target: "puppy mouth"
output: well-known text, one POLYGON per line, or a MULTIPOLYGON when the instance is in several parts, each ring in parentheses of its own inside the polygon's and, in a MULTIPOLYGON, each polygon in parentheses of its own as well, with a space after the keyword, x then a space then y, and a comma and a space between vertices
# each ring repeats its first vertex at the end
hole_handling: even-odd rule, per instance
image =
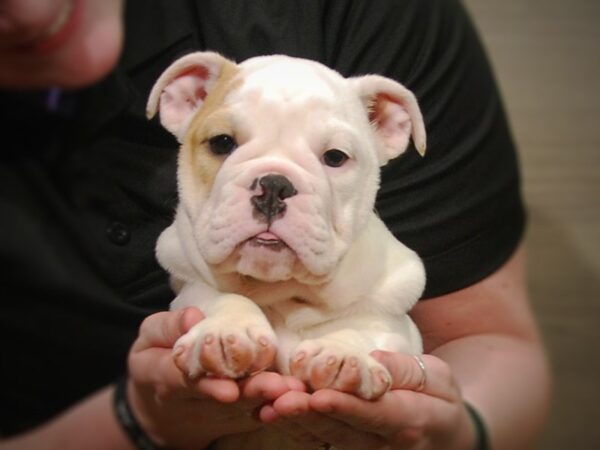
POLYGON ((275 234, 269 231, 264 231, 266 232, 262 232, 248 240, 249 244, 253 246, 257 246, 264 247, 268 248, 272 250, 280 250, 289 246, 275 234))

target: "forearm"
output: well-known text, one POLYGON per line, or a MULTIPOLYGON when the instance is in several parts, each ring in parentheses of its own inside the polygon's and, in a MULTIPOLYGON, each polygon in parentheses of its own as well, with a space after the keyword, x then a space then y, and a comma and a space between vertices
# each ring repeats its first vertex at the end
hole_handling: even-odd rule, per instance
POLYGON ((113 389, 111 385, 79 403, 48 423, 35 430, 0 443, 0 450, 34 450, 38 449, 51 450, 57 449, 66 450, 74 449, 101 450, 133 450, 133 447, 121 429, 114 414, 112 406, 112 397, 113 389))
POLYGON ((550 378, 545 354, 541 344, 534 339, 529 340, 503 335, 488 334, 464 337, 446 343, 432 350, 432 354, 446 361, 451 367, 461 389, 464 399, 470 403, 480 412, 488 428, 493 450, 511 450, 530 449, 532 442, 539 432, 545 418, 550 395, 550 378))

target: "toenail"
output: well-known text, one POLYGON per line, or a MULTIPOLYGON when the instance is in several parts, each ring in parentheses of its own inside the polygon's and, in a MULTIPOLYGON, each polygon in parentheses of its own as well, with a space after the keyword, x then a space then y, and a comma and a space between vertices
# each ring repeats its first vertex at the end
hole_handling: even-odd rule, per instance
POLYGON ((306 354, 305 352, 300 352, 294 356, 293 361, 296 362, 300 361, 305 358, 306 354))
POLYGON ((389 383, 388 378, 384 372, 379 371, 377 375, 379 379, 383 384, 387 386, 389 383))

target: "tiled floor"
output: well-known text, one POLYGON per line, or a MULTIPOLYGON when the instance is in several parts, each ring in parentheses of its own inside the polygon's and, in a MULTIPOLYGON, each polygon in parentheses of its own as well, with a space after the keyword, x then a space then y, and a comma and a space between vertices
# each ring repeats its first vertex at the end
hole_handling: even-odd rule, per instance
POLYGON ((465 0, 487 47, 501 87, 515 136, 520 148, 525 194, 530 219, 527 239, 529 279, 535 308, 547 343, 555 376, 555 394, 550 419, 538 450, 583 450, 600 449, 600 0, 465 0))

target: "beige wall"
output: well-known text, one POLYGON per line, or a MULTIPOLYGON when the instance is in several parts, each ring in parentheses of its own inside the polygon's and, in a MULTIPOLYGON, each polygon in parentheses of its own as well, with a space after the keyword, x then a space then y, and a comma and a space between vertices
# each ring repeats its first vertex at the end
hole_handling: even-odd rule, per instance
POLYGON ((488 50, 501 88, 521 157, 525 197, 529 213, 527 241, 529 279, 534 305, 550 354, 556 383, 553 408, 539 450, 585 450, 600 449, 600 0, 465 0, 488 50))

